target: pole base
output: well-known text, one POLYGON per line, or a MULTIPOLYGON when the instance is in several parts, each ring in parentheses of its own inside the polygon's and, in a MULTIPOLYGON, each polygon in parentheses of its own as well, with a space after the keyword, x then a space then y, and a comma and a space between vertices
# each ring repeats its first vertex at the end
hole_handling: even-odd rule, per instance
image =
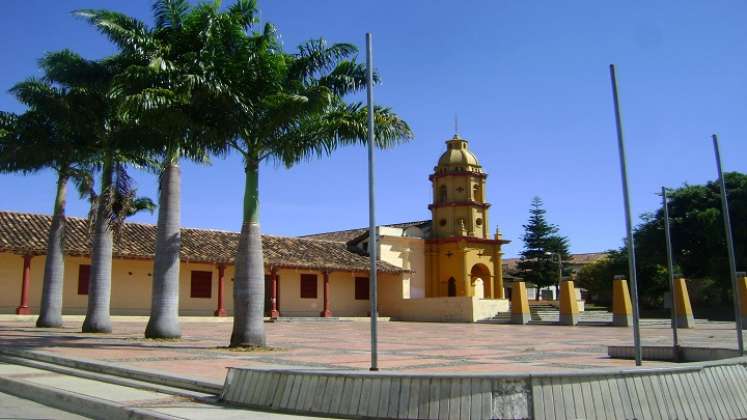
POLYGON ((560 314, 559 319, 559 324, 561 325, 565 325, 574 326, 578 324, 578 315, 576 314, 560 314))
POLYGON ((19 306, 18 308, 17 306, 15 313, 18 315, 30 315, 31 313, 31 309, 27 306, 19 306))
POLYGON ((676 318, 676 322, 677 328, 689 329, 694 328, 695 328, 695 323, 693 315, 678 315, 676 318))
POLYGON ((332 312, 329 310, 324 310, 320 313, 320 317, 324 317, 325 318, 330 317, 332 316, 332 312))
POLYGON ((227 315, 225 309, 221 308, 220 308, 215 311, 214 312, 214 316, 217 317, 224 317, 227 315))
POLYGON ((631 327, 633 324, 633 319, 632 315, 620 314, 613 314, 613 318, 612 323, 613 326, 624 327, 631 327))
POLYGON ((270 315, 271 319, 276 319, 280 317, 280 312, 277 310, 271 310, 271 311, 270 315))
POLYGON ((747 315, 743 315, 741 319, 742 321, 742 330, 747 329, 747 315))
POLYGON ((528 323, 531 319, 531 314, 527 313, 512 313, 511 316, 511 323, 514 324, 519 324, 524 325, 528 323))

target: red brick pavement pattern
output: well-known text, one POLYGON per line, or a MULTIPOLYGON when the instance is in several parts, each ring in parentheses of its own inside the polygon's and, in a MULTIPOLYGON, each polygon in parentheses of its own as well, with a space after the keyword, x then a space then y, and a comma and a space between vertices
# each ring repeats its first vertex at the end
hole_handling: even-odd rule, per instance
MULTIPOLYGON (((63 356, 112 363, 118 365, 185 376, 222 383, 227 366, 294 367, 344 369, 365 369, 369 367, 369 324, 365 322, 288 322, 266 323, 269 344, 275 351, 237 352, 225 350, 231 330, 231 322, 186 322, 182 324, 183 339, 176 341, 146 340, 142 338, 145 322, 114 321, 114 334, 106 335, 81 334, 79 324, 70 322, 62 329, 38 329, 33 327, 33 321, 0 321, 0 346, 31 349, 63 356)), ((388 370, 415 372, 490 373, 564 371, 601 367, 633 367, 633 361, 609 359, 606 353, 606 345, 631 344, 632 329, 600 326, 515 325, 384 322, 379 325, 380 351, 380 368, 388 370)), ((682 345, 735 348, 733 323, 706 323, 693 330, 679 330, 682 345)), ((654 325, 642 325, 643 345, 671 345, 671 331, 665 322, 654 325)), ((660 366, 668 363, 645 362, 647 366, 660 366)))

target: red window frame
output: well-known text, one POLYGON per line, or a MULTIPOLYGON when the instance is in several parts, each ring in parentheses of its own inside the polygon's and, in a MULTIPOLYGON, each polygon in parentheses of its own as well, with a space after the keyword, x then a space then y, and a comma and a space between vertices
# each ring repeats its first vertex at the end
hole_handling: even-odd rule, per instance
POLYGON ((190 298, 212 298, 212 271, 199 271, 195 270, 191 271, 190 298))
POLYGON ((355 277, 355 300, 370 300, 370 292, 369 277, 355 277))
POLYGON ((300 281, 300 298, 309 299, 316 299, 318 295, 318 278, 316 274, 301 274, 300 281))
POLYGON ((90 270, 91 266, 86 264, 79 265, 78 282, 78 286, 77 295, 88 295, 89 290, 90 274, 90 270))

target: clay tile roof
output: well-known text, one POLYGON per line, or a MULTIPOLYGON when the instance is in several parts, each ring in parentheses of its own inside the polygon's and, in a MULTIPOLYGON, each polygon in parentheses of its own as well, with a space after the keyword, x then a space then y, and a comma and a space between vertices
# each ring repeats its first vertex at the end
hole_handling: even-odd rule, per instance
MULTIPOLYGON (((590 253, 571 254, 571 259, 569 263, 575 265, 583 265, 591 263, 603 258, 607 257, 608 253, 606 252, 596 252, 590 253)), ((503 266, 504 270, 511 272, 517 270, 517 266, 521 258, 504 258, 503 261, 503 266)))
MULTIPOLYGON (((369 258, 349 251, 344 243, 314 239, 283 237, 262 235, 265 265, 289 268, 342 271, 369 271, 369 258)), ((22 213, 0 212, 0 252, 35 255, 44 255, 46 251, 47 236, 51 220, 51 216, 22 213)), ((185 261, 212 263, 233 263, 238 243, 239 234, 235 232, 202 229, 182 228, 181 259, 185 261)), ((146 224, 126 223, 114 245, 113 256, 120 258, 153 259, 156 231, 156 226, 146 224)), ((65 255, 86 256, 90 254, 90 238, 86 219, 67 217, 65 248, 65 255)), ((379 262, 379 270, 386 272, 403 272, 408 271, 385 262, 379 262)))
MULTIPOLYGON (((346 243, 360 237, 368 232, 368 227, 360 228, 345 230, 320 233, 303 235, 299 238, 314 239, 319 239, 332 241, 346 243)), ((423 220, 419 221, 416 221, 385 225, 385 227, 404 228, 415 226, 421 227, 421 226, 430 224, 432 220, 423 220)))

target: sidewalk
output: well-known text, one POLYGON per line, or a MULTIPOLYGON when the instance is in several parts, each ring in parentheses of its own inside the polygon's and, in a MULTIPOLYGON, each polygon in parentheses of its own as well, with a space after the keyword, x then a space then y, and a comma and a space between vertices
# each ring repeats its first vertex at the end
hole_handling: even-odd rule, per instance
POLYGON ((125 386, 53 372, 47 370, 5 363, 0 363, 0 389, 17 397, 31 399, 39 404, 23 403, 20 407, 23 411, 23 417, 29 418, 36 412, 43 417, 77 419, 81 417, 73 416, 61 417, 57 409, 46 410, 38 405, 54 407, 88 417, 112 419, 121 418, 140 418, 205 420, 212 419, 266 419, 273 420, 309 418, 297 416, 234 408, 219 404, 213 395, 194 393, 179 395, 125 386))

